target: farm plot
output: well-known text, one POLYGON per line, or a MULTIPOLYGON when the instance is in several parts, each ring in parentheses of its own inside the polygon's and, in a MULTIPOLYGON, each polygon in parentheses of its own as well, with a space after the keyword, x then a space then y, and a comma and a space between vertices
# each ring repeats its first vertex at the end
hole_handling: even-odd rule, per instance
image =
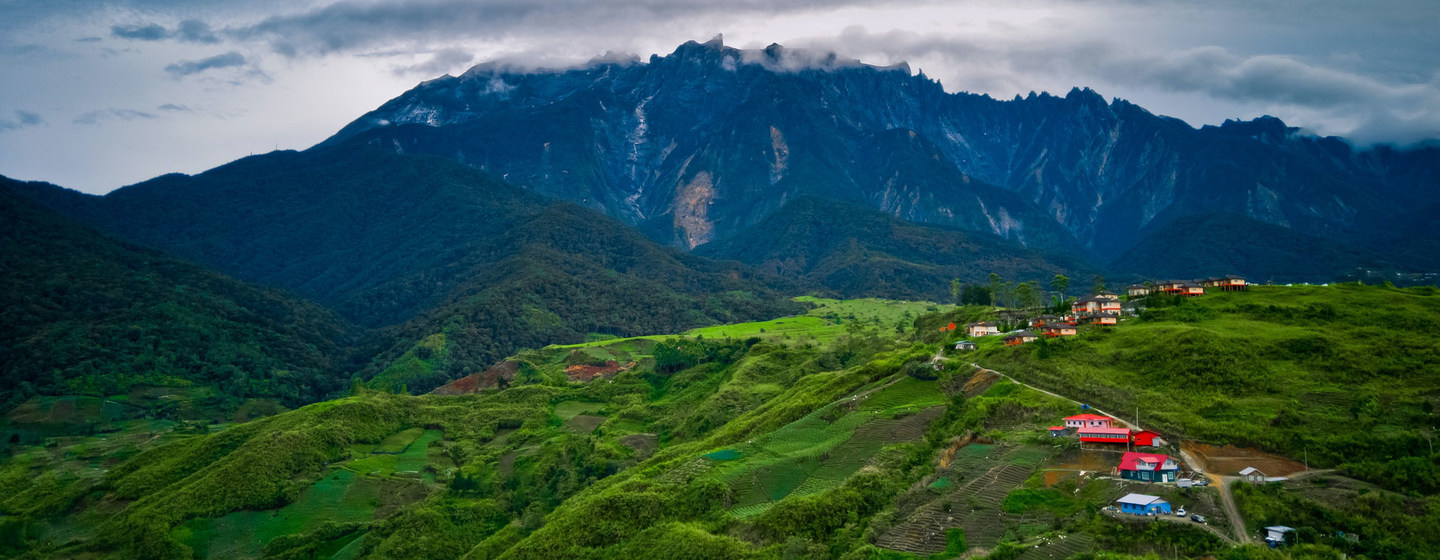
POLYGON ((936 405, 938 392, 933 383, 906 378, 871 395, 864 401, 846 399, 822 408, 773 432, 732 448, 719 450, 705 456, 714 466, 716 476, 735 490, 735 501, 730 513, 740 519, 764 512, 772 504, 787 497, 815 494, 837 486, 867 463, 884 445, 918 439, 943 409, 936 405))
POLYGON ((1217 446, 1188 442, 1182 442, 1182 449, 1204 465, 1205 472, 1222 475, 1234 475, 1248 467, 1255 467, 1269 476, 1286 476, 1306 470, 1304 464, 1280 456, 1267 453, 1258 450, 1227 445, 1217 446))
POLYGON ((264 544, 282 536, 309 532, 328 522, 368 522, 374 518, 381 487, 380 481, 359 476, 345 469, 334 469, 300 496, 295 502, 279 510, 235 512, 222 517, 192 520, 175 529, 174 536, 181 542, 192 548, 197 558, 257 558, 264 544))
MULTIPOLYGON (((362 476, 393 476, 399 473, 418 477, 430 462, 429 446, 433 442, 441 439, 444 435, 438 430, 421 430, 411 437, 412 430, 406 430, 388 438, 378 447, 364 452, 368 454, 344 463, 340 466, 362 476), (411 440, 398 452, 379 451, 387 448, 387 442, 395 443, 404 438, 411 440), (392 442, 390 438, 397 438, 392 442)), ((363 450, 364 446, 353 446, 352 451, 363 450)))
POLYGON ((918 554, 934 554, 946 548, 946 529, 958 527, 964 529, 968 545, 990 549, 1001 541, 1008 529, 1022 520, 1021 516, 1006 513, 1002 507, 1005 497, 1013 490, 1021 486, 1043 459, 1048 450, 1030 446, 1012 447, 972 444, 960 449, 940 473, 947 483, 933 490, 937 495, 915 509, 879 538, 876 545, 887 549, 918 554))

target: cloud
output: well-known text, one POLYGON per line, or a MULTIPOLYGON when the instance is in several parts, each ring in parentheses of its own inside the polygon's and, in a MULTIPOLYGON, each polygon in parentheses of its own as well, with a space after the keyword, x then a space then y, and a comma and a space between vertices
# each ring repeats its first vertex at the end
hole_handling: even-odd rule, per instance
POLYGON ((15 119, 0 119, 0 132, 1 132, 42 125, 45 121, 36 113, 23 110, 14 111, 15 119))
POLYGON ((152 23, 141 25, 115 25, 111 27, 112 36, 119 38, 147 41, 157 41, 165 39, 171 35, 163 26, 152 23))
POLYGON ((552 48, 574 41, 579 33, 588 38, 600 35, 618 38, 653 32, 658 27, 720 15, 730 18, 761 14, 800 13, 876 4, 874 0, 812 0, 796 5, 768 0, 737 0, 721 3, 704 0, 644 0, 636 2, 577 0, 556 0, 540 2, 529 0, 436 0, 421 2, 398 0, 361 1, 343 0, 307 11, 268 17, 256 23, 225 30, 238 39, 267 41, 273 51, 288 56, 353 52, 372 48, 393 46, 397 42, 426 42, 446 38, 452 41, 464 39, 499 40, 511 37, 532 40, 547 37, 552 48))
POLYGON ((198 60, 181 61, 167 65, 164 70, 177 78, 200 73, 214 69, 244 66, 247 62, 246 57, 235 51, 225 53, 198 60))
POLYGON ((182 41, 187 42, 206 44, 211 44, 218 43, 220 40, 212 30, 209 24, 199 20, 189 19, 181 22, 173 33, 176 38, 182 41))
POLYGON ((948 83, 966 90, 999 94, 1024 92, 1046 82, 1094 86, 1097 90, 1154 91, 1195 96, 1257 108, 1322 134, 1342 134, 1362 143, 1387 142, 1409 143, 1440 136, 1440 80, 1405 83, 1334 68, 1296 56, 1275 54, 1242 55, 1216 44, 1182 49, 1141 49, 1103 39, 1077 39, 1042 42, 1024 40, 979 42, 942 34, 921 35, 899 31, 872 33, 861 27, 850 27, 834 38, 818 38, 799 42, 808 46, 891 60, 925 60, 940 68, 938 75, 948 83))
POLYGON ((173 112, 194 112, 189 106, 172 103, 167 103, 157 106, 157 110, 173 112))
POLYGON ((76 117, 73 121, 74 124, 85 125, 95 125, 108 120, 130 121, 137 120, 148 120, 157 118, 157 116, 151 113, 130 109, 126 109, 108 108, 110 109, 97 110, 88 112, 76 117))
POLYGON ((398 75, 415 73, 429 76, 446 73, 457 68, 461 69, 475 59, 472 52, 456 48, 447 48, 432 52, 430 60, 411 66, 397 68, 394 73, 398 75))
POLYGON ((206 44, 218 43, 220 39, 206 22, 194 19, 188 19, 180 22, 176 28, 171 30, 157 23, 126 25, 115 25, 111 27, 112 36, 119 38, 146 41, 157 41, 169 39, 174 39, 182 42, 206 44))

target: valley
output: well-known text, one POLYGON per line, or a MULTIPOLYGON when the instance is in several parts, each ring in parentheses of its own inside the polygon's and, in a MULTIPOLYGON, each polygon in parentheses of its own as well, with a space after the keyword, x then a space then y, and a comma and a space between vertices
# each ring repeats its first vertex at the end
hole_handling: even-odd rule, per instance
MULTIPOLYGON (((1363 331, 1368 314, 1384 313, 1387 344, 1397 344, 1394 320, 1422 333, 1440 302, 1434 290, 1337 285, 1326 287, 1258 287, 1162 304, 1159 298, 1115 327, 1087 326, 1078 335, 1008 347, 987 335, 971 353, 952 349, 967 334, 946 325, 993 318, 993 309, 894 301, 798 299, 812 309, 806 315, 635 338, 594 337, 590 342, 521 351, 486 385, 428 395, 397 395, 356 385, 349 396, 243 422, 128 420, 118 406, 38 399, 8 414, 7 427, 70 417, 69 429, 12 449, 0 472, 8 553, 43 557, 108 556, 227 558, 528 558, 633 556, 659 543, 685 557, 1005 558, 1140 557, 1148 553, 1270 559, 1255 533, 1271 523, 1297 527, 1305 543, 1293 552, 1329 550, 1391 558, 1434 558, 1433 536, 1419 528, 1437 514, 1434 461, 1414 454, 1438 388, 1433 354, 1394 354, 1409 381, 1348 391, 1361 405, 1307 397, 1353 382, 1339 353, 1302 359, 1262 352, 1232 370, 1212 367, 1202 385, 1145 394, 1156 383, 1196 382, 1153 377, 1137 365, 1094 374, 1111 343, 1145 357, 1176 345, 1172 331, 1291 338, 1319 327, 1365 356, 1369 375, 1396 375, 1363 331), (1234 481, 1231 465, 1181 465, 1182 474, 1202 469, 1232 486, 1242 519, 1228 518, 1216 485, 1187 487, 1127 479, 1115 471, 1126 446, 1082 443, 1048 429, 1082 410, 1071 398, 1120 413, 1140 404, 1140 426, 1163 433, 1164 443, 1147 451, 1184 457, 1207 445, 1253 448, 1287 456, 1300 449, 1319 474, 1256 486, 1234 481), (1109 511, 1119 498, 1136 493, 1151 495, 1206 518, 1202 525, 1184 518, 1150 519, 1109 511), (1284 383, 1243 390, 1258 373, 1284 377, 1284 383), (993 369, 1068 397, 1055 396, 1008 381, 993 369), (1216 393, 1233 396, 1223 414, 1208 406, 1216 393), (1358 423, 1331 419, 1354 407, 1358 423), (1358 541, 1321 537, 1336 533, 1361 535, 1358 541), (106 421, 100 434, 81 427, 106 421)), ((1244 450, 1204 452, 1228 457, 1244 450)))

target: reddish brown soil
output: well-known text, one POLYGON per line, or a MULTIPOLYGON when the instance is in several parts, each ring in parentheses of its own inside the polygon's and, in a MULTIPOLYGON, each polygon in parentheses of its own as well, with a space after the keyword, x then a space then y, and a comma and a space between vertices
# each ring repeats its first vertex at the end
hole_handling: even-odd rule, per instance
POLYGON ((619 372, 629 370, 635 366, 635 362, 631 362, 623 366, 615 361, 611 360, 600 366, 577 364, 565 368, 565 372, 571 381, 575 381, 588 382, 601 377, 609 377, 614 375, 619 372))
POLYGON ((500 378, 508 382, 513 380, 518 369, 518 362, 505 361, 493 366, 485 371, 457 379, 433 390, 431 394, 442 395, 461 395, 477 393, 485 389, 498 388, 500 378))
POLYGON ((1286 476, 1306 470, 1303 464, 1286 458, 1252 449, 1227 445, 1222 447, 1196 443, 1183 442, 1181 447, 1197 461, 1201 462, 1208 473, 1223 475, 1236 475, 1246 467, 1256 467, 1268 476, 1286 476))

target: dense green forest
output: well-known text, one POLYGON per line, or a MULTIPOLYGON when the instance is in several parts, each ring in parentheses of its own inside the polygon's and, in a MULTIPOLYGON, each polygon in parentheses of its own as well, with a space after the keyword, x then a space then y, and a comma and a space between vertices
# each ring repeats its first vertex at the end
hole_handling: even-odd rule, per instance
POLYGON ((348 323, 326 309, 272 290, 256 288, 197 265, 111 239, 14 196, 15 182, 0 180, 0 339, 0 411, 7 411, 35 395, 118 396, 144 386, 193 386, 219 390, 210 403, 214 408, 234 410, 245 398, 277 397, 291 407, 327 398, 346 386, 347 349, 356 333, 348 323))
POLYGON ((1422 454, 1438 388, 1431 345, 1406 333, 1426 331, 1440 295, 1429 289, 1334 286, 1256 289, 1187 301, 1149 300, 1142 314, 1111 329, 1087 328, 1077 337, 1007 348, 987 336, 976 353, 955 353, 947 323, 994 318, 989 306, 923 308, 898 302, 805 300, 818 308, 803 316, 708 328, 688 336, 609 339, 518 352, 508 381, 464 396, 399 395, 355 385, 349 397, 243 423, 198 430, 135 419, 106 434, 80 433, 14 449, 0 466, 0 553, 19 557, 274 558, 828 558, 832 559, 1213 557, 1227 559, 1440 557, 1429 527, 1440 520, 1440 500, 1432 486, 1434 458, 1422 454), (1216 487, 1179 488, 1106 476, 1119 455, 1050 436, 1046 428, 1079 411, 1079 404, 1007 381, 971 361, 1101 406, 1142 403, 1142 421, 1165 432, 1171 455, 1181 441, 1253 446, 1338 467, 1283 483, 1234 489, 1245 532, 1235 533, 1216 487), (1107 510, 1117 497, 1134 492, 1156 494, 1209 518, 1209 523, 1128 517, 1107 510), (1273 523, 1299 528, 1299 541, 1273 551, 1257 544, 1259 528, 1273 523), (1065 385, 1085 373, 1062 365, 1113 368, 1065 385), (1339 345, 1329 357, 1321 350, 1309 336, 1339 345), (1405 371, 1405 384, 1386 381, 1405 371))
POLYGON ((742 261, 759 269, 785 276, 808 279, 845 297, 880 297, 948 301, 951 280, 980 281, 993 272, 1009 279, 1036 280, 1063 274, 1079 278, 1092 276, 1098 269, 1080 252, 1046 251, 1027 248, 1019 243, 984 234, 947 227, 908 222, 856 204, 813 197, 803 197, 791 201, 769 217, 729 238, 699 247, 696 254, 742 261))
POLYGON ((583 341, 587 332, 624 336, 680 331, 710 324, 766 319, 802 310, 786 294, 803 293, 805 284, 758 272, 740 262, 711 260, 661 246, 603 214, 521 191, 488 174, 449 160, 400 154, 368 145, 252 156, 193 177, 171 174, 97 198, 43 184, 13 184, 17 194, 124 239, 191 259, 246 281, 281 288, 322 303, 371 332, 354 344, 362 362, 331 379, 382 377, 376 384, 421 391, 484 368, 523 348, 583 341))

